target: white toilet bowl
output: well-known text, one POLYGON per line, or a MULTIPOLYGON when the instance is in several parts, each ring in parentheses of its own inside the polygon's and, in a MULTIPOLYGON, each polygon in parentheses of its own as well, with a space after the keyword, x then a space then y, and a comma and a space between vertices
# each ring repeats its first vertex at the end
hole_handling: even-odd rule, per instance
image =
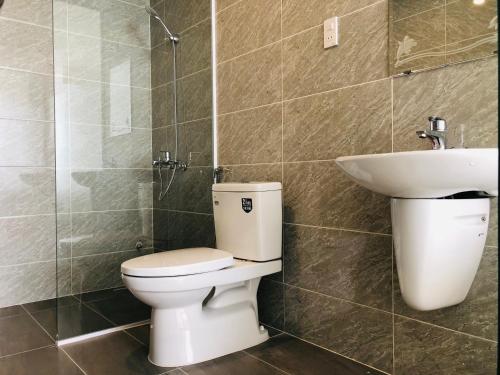
POLYGON ((218 249, 198 248, 167 251, 144 256, 129 260, 122 264, 122 276, 124 283, 137 298, 152 307, 149 360, 159 366, 174 367, 187 365, 204 361, 244 349, 261 343, 269 338, 267 331, 259 325, 257 302, 257 290, 261 277, 280 271, 282 267, 282 199, 280 183, 225 183, 212 185, 214 219, 218 249))
POLYGON ((266 341, 269 337, 267 331, 259 325, 256 296, 261 277, 280 271, 282 267, 281 260, 258 262, 234 260, 232 254, 221 250, 206 248, 196 248, 163 252, 132 259, 122 264, 122 278, 128 288, 138 299, 152 307, 150 347, 149 359, 154 364, 165 367, 176 367, 201 362, 247 348, 266 341))

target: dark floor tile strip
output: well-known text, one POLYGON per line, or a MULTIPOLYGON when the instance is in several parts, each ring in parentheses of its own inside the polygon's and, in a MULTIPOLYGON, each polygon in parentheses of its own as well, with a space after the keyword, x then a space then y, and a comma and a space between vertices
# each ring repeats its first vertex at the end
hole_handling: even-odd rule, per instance
POLYGON ((4 359, 7 358, 21 354, 27 353, 38 350, 48 348, 57 346, 54 344, 50 344, 52 345, 47 345, 39 347, 14 353, 9 354, 2 356, 0 356, 0 359, 4 359))
POLYGON ((292 375, 284 370, 266 361, 255 356, 251 354, 245 350, 242 351, 242 352, 255 359, 277 370, 283 373, 283 374, 292 375))
POLYGON ((389 375, 393 375, 393 374, 374 367, 368 364, 359 361, 341 354, 330 349, 321 346, 309 341, 303 339, 299 337, 287 332, 283 332, 283 334, 287 335, 304 342, 320 349, 325 350, 329 352, 344 358, 355 363, 362 365, 381 373, 389 375))
POLYGON ((405 315, 397 314, 393 314, 395 318, 396 317, 403 318, 407 320, 413 321, 429 326, 451 332, 456 334, 460 334, 466 336, 471 337, 471 338, 480 340, 497 344, 499 342, 496 340, 494 340, 475 335, 465 332, 456 330, 442 326, 438 325, 425 321, 409 317, 405 315))
POLYGON ((75 364, 81 372, 85 375, 87 375, 87 374, 79 364, 66 352, 62 346, 58 348, 68 357, 71 362, 75 364))
POLYGON ((34 317, 25 307, 21 305, 21 306, 27 314, 42 330, 55 344, 55 338, 52 338, 52 337, 49 333, 34 317))

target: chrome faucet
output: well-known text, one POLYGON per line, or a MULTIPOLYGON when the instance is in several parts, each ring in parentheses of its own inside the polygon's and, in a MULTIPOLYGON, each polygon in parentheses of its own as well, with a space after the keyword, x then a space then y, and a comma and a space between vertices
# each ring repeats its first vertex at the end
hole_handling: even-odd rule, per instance
POLYGON ((152 165, 157 168, 167 167, 171 169, 179 169, 186 170, 188 166, 185 162, 179 161, 171 158, 171 155, 169 151, 160 151, 160 155, 157 160, 153 160, 152 165))
POLYGON ((429 129, 422 131, 417 131, 416 133, 420 139, 428 139, 432 142, 433 150, 445 150, 445 141, 447 130, 447 125, 445 120, 439 117, 432 116, 428 118, 429 122, 429 129))

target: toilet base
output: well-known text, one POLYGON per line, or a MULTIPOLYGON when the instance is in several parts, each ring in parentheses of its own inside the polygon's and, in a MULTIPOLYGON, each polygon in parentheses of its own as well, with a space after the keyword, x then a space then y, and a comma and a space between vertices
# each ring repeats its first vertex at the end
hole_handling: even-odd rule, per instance
MULTIPOLYGON (((217 287, 213 295, 204 306, 200 301, 190 305, 174 306, 167 308, 153 308, 152 313, 150 330, 151 334, 149 359, 151 363, 163 367, 178 367, 198 363, 222 356, 254 346, 268 340, 269 336, 267 330, 260 327, 258 319, 256 293, 260 278, 217 287)), ((207 288, 202 292, 208 295, 211 289, 207 288)))

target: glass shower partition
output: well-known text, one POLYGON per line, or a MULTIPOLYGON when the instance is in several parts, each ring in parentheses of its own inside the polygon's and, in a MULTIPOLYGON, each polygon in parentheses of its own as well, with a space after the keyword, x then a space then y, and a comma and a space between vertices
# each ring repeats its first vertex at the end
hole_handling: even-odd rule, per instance
POLYGON ((62 340, 149 319, 149 308, 137 301, 121 284, 120 264, 125 260, 152 252, 152 232, 151 105, 150 77, 151 65, 149 19, 140 1, 94 0, 54 0, 54 40, 56 119, 56 179, 57 187, 58 293, 57 329, 58 339, 62 340))
MULTIPOLYGON (((171 48, 158 24, 150 19, 144 8, 144 0, 53 0, 56 140, 57 227, 57 261, 58 299, 55 323, 48 328, 61 343, 80 336, 148 323, 151 309, 136 299, 122 284, 120 266, 125 260, 159 251, 195 246, 215 246, 210 188, 212 181, 212 80, 211 57, 211 0, 184 1, 168 0, 153 1, 151 5, 180 38, 177 63, 177 78, 172 75, 171 48), (173 151, 176 130, 179 140, 176 158, 185 162, 188 169, 178 171, 166 197, 159 202, 159 171, 152 168, 152 160, 157 158, 161 151, 173 151), (172 123, 173 84, 177 89, 178 125, 172 123)), ((171 171, 162 170, 164 179, 169 179, 171 171)))

